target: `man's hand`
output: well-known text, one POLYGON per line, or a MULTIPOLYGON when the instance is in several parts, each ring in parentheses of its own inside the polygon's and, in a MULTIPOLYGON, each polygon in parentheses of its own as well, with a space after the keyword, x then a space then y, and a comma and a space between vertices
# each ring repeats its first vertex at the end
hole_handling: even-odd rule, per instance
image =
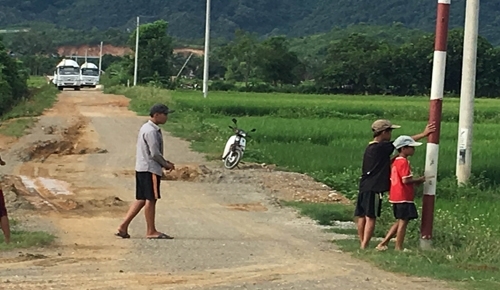
POLYGON ((430 134, 435 132, 436 130, 436 126, 434 122, 429 124, 428 124, 424 130, 423 134, 426 136, 430 135, 430 134))
POLYGON ((165 168, 166 170, 171 171, 175 169, 175 165, 172 163, 168 161, 167 162, 167 166, 165 168))

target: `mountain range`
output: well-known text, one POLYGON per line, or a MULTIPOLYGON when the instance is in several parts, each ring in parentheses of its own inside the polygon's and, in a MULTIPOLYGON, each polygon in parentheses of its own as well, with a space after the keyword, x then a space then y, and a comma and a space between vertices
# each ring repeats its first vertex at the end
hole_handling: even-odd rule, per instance
MULTIPOLYGON (((391 25, 396 22, 410 28, 415 28, 430 32, 434 31, 436 16, 437 1, 423 0, 404 1, 400 0, 218 0, 212 0, 212 32, 214 37, 231 37, 236 29, 243 29, 265 36, 283 34, 294 37, 330 31, 333 27, 341 27, 361 23, 379 25, 391 25)), ((169 22, 169 31, 174 36, 187 39, 203 38, 204 32, 205 10, 206 0, 68 0, 1 0, 0 5, 0 28, 18 26, 29 26, 30 22, 46 22, 55 24, 60 27, 86 30, 116 28, 127 30, 135 29, 137 15, 141 17, 141 22, 149 22, 159 19, 163 19, 169 22)), ((480 12, 480 34, 496 45, 500 44, 500 6, 498 0, 482 0, 480 12)), ((465 0, 452 0, 451 9, 450 28, 463 26, 465 11, 465 0)))

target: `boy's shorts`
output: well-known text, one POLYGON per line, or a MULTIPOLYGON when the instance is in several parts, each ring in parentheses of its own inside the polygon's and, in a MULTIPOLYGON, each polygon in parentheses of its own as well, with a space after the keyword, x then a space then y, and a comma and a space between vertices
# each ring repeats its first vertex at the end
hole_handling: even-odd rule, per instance
POLYGON ((4 198, 3 192, 0 188, 0 217, 7 216, 7 212, 4 198))
POLYGON ((418 217, 418 212, 414 203, 393 203, 393 209, 394 217, 399 220, 403 220, 407 221, 417 219, 418 217))
POLYGON ((363 217, 368 216, 366 217, 373 218, 380 217, 381 213, 382 200, 381 196, 383 195, 380 193, 373 192, 367 191, 369 192, 359 192, 355 210, 355 216, 359 217, 363 217))

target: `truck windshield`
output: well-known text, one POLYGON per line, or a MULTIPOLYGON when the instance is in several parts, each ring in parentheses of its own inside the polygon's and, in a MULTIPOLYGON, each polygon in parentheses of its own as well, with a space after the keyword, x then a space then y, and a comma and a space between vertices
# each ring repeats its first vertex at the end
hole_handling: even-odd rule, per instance
POLYGON ((83 68, 81 71, 82 73, 82 75, 91 76, 98 76, 99 74, 99 73, 98 69, 83 68))
POLYGON ((64 75, 72 75, 79 74, 79 69, 74 67, 60 67, 59 70, 59 74, 64 75))

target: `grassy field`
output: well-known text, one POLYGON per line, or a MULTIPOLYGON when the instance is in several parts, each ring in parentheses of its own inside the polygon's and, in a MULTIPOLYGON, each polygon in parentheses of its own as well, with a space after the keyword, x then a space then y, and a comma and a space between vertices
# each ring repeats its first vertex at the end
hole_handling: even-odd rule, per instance
MULTIPOLYGON (((240 126, 246 129, 257 128, 249 142, 244 160, 273 163, 296 171, 306 173, 344 193, 349 198, 356 198, 363 149, 371 139, 370 125, 376 118, 387 118, 403 126, 394 134, 415 134, 423 130, 427 122, 429 98, 425 97, 350 96, 325 96, 278 94, 256 94, 213 92, 204 100, 200 92, 180 91, 169 92, 153 88, 138 87, 130 89, 114 87, 108 91, 123 94, 132 99, 130 108, 145 115, 150 105, 156 102, 165 102, 178 111, 171 118, 166 129, 181 137, 191 140, 194 149, 207 153, 209 157, 219 157, 225 143, 231 132, 228 126, 232 117, 238 118, 240 126)), ((410 223, 405 246, 412 249, 413 253, 397 254, 392 251, 381 253, 369 250, 367 254, 359 254, 357 240, 339 242, 341 247, 386 269, 454 281, 465 287, 475 289, 496 289, 500 286, 500 210, 497 206, 500 199, 497 185, 500 181, 500 152, 495 145, 498 141, 500 100, 477 99, 475 106, 475 112, 473 171, 474 177, 466 187, 457 187, 454 176, 457 137, 459 100, 449 98, 444 101, 439 165, 438 186, 434 230, 435 251, 421 252, 417 249, 420 220, 410 223)), ((347 209, 332 205, 289 204, 300 208, 302 213, 318 220, 323 224, 329 224, 333 220, 352 220, 352 207, 347 209)), ((386 202, 382 217, 378 222, 376 234, 382 236, 393 221, 390 206, 386 202)), ((418 148, 412 162, 415 174, 422 174, 425 157, 425 146, 418 148)))

